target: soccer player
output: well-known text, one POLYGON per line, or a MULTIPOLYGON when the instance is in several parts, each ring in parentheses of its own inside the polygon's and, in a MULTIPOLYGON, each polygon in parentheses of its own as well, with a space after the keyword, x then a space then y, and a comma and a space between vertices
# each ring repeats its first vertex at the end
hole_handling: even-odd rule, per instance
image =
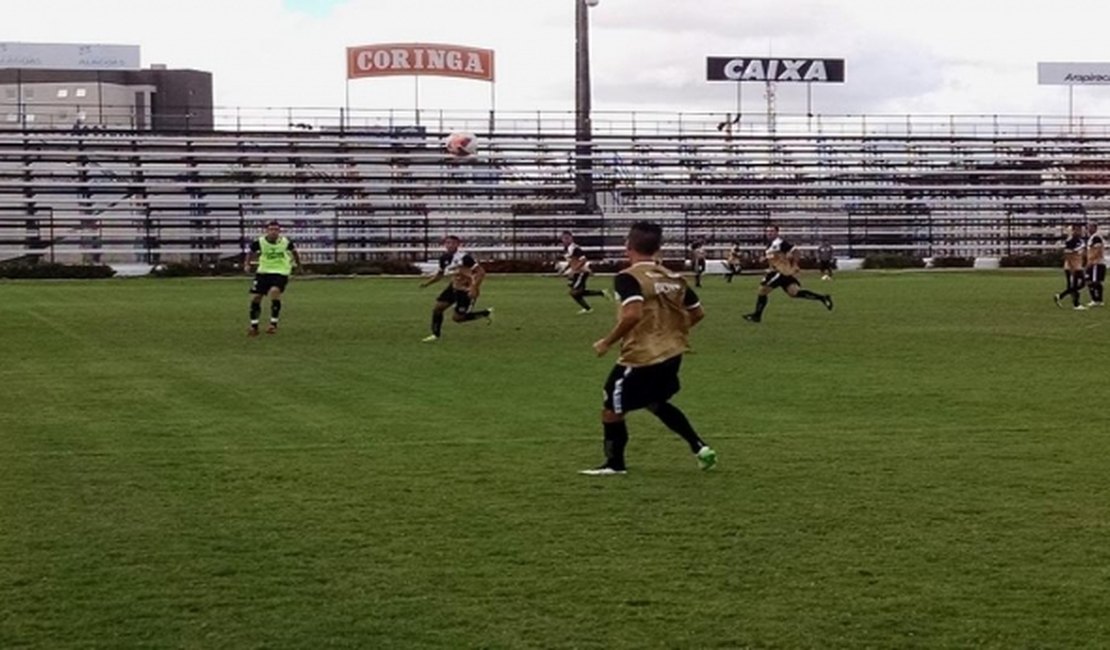
POLYGON ((706 254, 702 241, 696 241, 691 246, 691 255, 695 279, 695 286, 701 288, 701 279, 706 269, 706 254))
POLYGON ((441 337, 445 311, 454 304, 453 321, 460 323, 485 318, 488 323, 492 321, 493 308, 477 311, 470 311, 480 294, 480 288, 486 274, 484 270, 471 255, 460 249, 461 241, 457 236, 449 235, 443 241, 445 252, 439 257, 437 273, 419 286, 424 288, 433 284, 447 275, 451 276, 451 283, 438 295, 433 309, 430 334, 422 342, 436 342, 441 337))
POLYGON ((734 243, 732 247, 729 251, 725 261, 726 273, 726 282, 731 283, 733 276, 738 275, 742 269, 742 258, 741 247, 739 243, 734 243))
POLYGON ((598 296, 609 297, 604 291, 587 290, 587 279, 591 273, 589 261, 582 248, 575 243, 573 235, 570 231, 564 231, 561 235, 561 239, 564 249, 564 256, 567 266, 563 273, 568 277, 569 294, 572 298, 582 309, 577 313, 581 315, 592 313, 592 307, 584 298, 598 296))
POLYGON ((276 221, 270 221, 267 225, 265 234, 252 242, 244 259, 244 270, 249 273, 253 264, 257 263, 257 271, 250 288, 251 297, 249 313, 250 323, 247 336, 258 337, 261 305, 264 296, 269 296, 271 315, 267 333, 274 335, 277 331, 279 318, 282 307, 282 296, 294 267, 302 267, 301 261, 293 243, 286 237, 281 234, 281 225, 276 221))
POLYGON ((770 226, 766 233, 771 242, 764 254, 770 269, 761 282, 755 312, 742 316, 748 322, 759 323, 768 301, 768 295, 777 288, 781 288, 792 298, 796 298, 819 301, 829 310, 833 310, 833 302, 830 295, 820 294, 802 288, 796 276, 800 271, 797 259, 798 250, 794 245, 780 237, 777 226, 770 226))
POLYGON ((820 272, 822 273, 822 280, 831 280, 833 276, 834 264, 834 249, 828 242, 823 240, 817 249, 817 255, 819 263, 820 272))
POLYGON ((713 468, 718 456, 697 434, 682 411, 669 402, 680 391, 679 372, 683 354, 688 350, 688 331, 705 316, 695 292, 689 289, 681 274, 670 271, 654 259, 662 244, 662 228, 656 224, 638 221, 629 232, 626 245, 627 255, 632 265, 615 276, 614 287, 621 304, 617 324, 607 336, 594 343, 593 347, 598 356, 604 356, 614 344, 620 343, 620 355, 605 384, 602 416, 605 462, 596 469, 582 470, 583 475, 606 476, 626 473, 625 449, 628 439, 625 414, 645 407, 686 442, 702 470, 713 468))
POLYGON ((1074 310, 1083 310, 1087 309, 1080 302, 1080 293, 1085 283, 1085 263, 1084 259, 1085 247, 1085 241, 1082 235, 1080 226, 1074 224, 1069 227, 1069 235, 1064 243, 1064 261, 1063 266, 1066 278, 1066 290, 1053 296, 1057 307, 1062 307, 1061 302, 1065 296, 1071 296, 1074 310))
POLYGON ((1104 241, 1102 235, 1098 233, 1098 225, 1092 221, 1087 227, 1088 240, 1087 245, 1087 256, 1086 260, 1088 289, 1091 299, 1087 307, 1102 307, 1104 303, 1103 291, 1107 268, 1104 255, 1104 241))

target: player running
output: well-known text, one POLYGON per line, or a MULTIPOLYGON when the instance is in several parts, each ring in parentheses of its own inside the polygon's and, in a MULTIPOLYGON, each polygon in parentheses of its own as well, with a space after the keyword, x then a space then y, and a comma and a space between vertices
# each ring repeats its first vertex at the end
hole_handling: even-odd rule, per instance
POLYGON ((244 270, 249 273, 253 265, 257 262, 257 271, 250 288, 251 299, 249 313, 250 323, 247 336, 254 337, 258 336, 262 300, 267 295, 270 300, 270 320, 266 332, 276 335, 282 306, 282 297, 294 268, 303 266, 292 241, 281 234, 281 225, 276 221, 270 221, 267 225, 265 233, 250 244, 249 249, 244 258, 244 270))
POLYGON ((470 311, 480 294, 480 288, 486 274, 484 270, 471 255, 460 249, 461 240, 456 236, 450 235, 443 240, 445 252, 439 257, 437 273, 419 286, 424 288, 433 284, 446 276, 451 276, 451 283, 438 295, 433 309, 431 325, 431 334, 422 340, 427 343, 436 342, 441 337, 444 318, 443 313, 454 304, 453 321, 458 323, 467 322, 482 318, 492 321, 493 308, 477 311, 470 311))

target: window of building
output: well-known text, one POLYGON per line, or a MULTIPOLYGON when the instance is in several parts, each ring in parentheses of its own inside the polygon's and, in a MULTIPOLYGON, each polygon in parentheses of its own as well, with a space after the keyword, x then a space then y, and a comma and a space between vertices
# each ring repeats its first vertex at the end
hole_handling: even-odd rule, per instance
POLYGON ((87 97, 86 96, 88 91, 84 88, 77 88, 75 92, 75 96, 79 98, 87 97))
POLYGON ((36 116, 33 114, 27 114, 25 117, 25 121, 28 122, 34 122, 36 116))
POLYGON ((69 94, 69 90, 64 88, 57 90, 57 97, 60 98, 67 98, 69 94))

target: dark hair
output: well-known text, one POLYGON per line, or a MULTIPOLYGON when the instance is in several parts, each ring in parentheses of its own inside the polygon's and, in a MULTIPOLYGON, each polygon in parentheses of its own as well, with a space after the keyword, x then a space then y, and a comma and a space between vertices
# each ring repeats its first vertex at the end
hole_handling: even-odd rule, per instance
POLYGON ((633 224, 629 232, 627 240, 629 248, 638 253, 646 255, 653 255, 661 249, 662 239, 662 228, 657 224, 645 221, 640 221, 633 224))
POLYGON ((444 236, 444 241, 451 240, 458 242, 460 242, 461 241, 459 237, 455 235, 451 234, 444 236))
POLYGON ((272 220, 267 223, 267 227, 272 226, 276 226, 280 227, 280 223, 276 220, 272 220))
POLYGON ((568 236, 568 235, 573 237, 573 233, 572 232, 568 230, 564 230, 561 234, 561 236, 568 236))

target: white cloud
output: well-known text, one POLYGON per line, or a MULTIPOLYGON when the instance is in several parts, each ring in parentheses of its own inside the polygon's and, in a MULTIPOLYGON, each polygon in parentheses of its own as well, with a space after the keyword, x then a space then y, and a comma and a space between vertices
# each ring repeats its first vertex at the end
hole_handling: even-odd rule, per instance
MULTIPOLYGON (((1066 110, 1066 90, 1036 85, 1035 65, 1038 60, 1108 60, 1103 30, 1110 17, 1110 4, 1085 0, 1057 0, 1052 3, 992 0, 602 0, 592 16, 595 107, 602 110, 652 107, 674 110, 731 110, 736 94, 727 84, 706 83, 704 59, 710 54, 817 56, 846 58, 848 83, 816 90, 817 111, 841 113, 1061 113, 1066 110)), ((321 16, 292 11, 280 0, 40 0, 20 6, 19 18, 4 25, 7 40, 140 43, 146 61, 213 71, 218 104, 232 106, 318 106, 336 109, 344 103, 344 48, 349 45, 385 41, 442 41, 490 47, 497 51, 497 104, 502 110, 571 109, 573 102, 573 0, 348 0, 321 16)), ((426 78, 420 82, 421 106, 488 110, 490 90, 486 83, 426 78)), ((410 111, 415 101, 413 79, 353 81, 349 89, 355 107, 410 111)), ((1089 114, 1110 114, 1110 88, 1077 89, 1076 109, 1089 114)), ((781 86, 779 109, 788 113, 804 111, 804 91, 781 86)), ((761 87, 744 88, 746 111, 761 110, 761 87)))

